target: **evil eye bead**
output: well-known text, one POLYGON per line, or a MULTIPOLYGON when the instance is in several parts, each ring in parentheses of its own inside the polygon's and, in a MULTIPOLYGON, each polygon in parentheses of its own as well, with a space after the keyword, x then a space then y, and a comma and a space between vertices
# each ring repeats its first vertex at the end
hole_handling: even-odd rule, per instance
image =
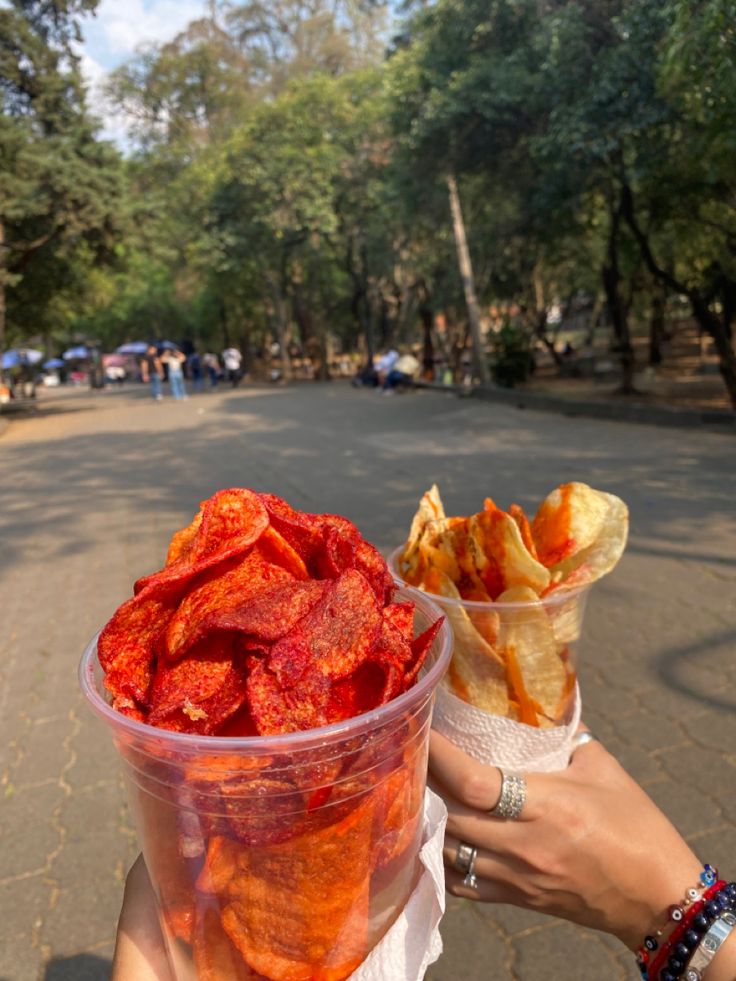
POLYGON ((691 903, 695 902, 700 896, 700 892, 696 887, 692 887, 687 890, 686 896, 687 900, 691 903))
POLYGON ((684 914, 683 908, 678 905, 673 905, 669 907, 668 913, 669 917, 673 922, 678 923, 682 921, 684 914))
POLYGON ((648 951, 642 949, 637 952, 636 956, 636 960, 638 964, 642 967, 646 966, 650 960, 648 951))
POLYGON ((712 885, 717 881, 718 870, 706 863, 703 870, 700 874, 700 881, 704 886, 708 886, 712 885))
POLYGON ((649 935, 644 938, 644 946, 648 951, 652 952, 658 949, 659 945, 655 937, 649 935))

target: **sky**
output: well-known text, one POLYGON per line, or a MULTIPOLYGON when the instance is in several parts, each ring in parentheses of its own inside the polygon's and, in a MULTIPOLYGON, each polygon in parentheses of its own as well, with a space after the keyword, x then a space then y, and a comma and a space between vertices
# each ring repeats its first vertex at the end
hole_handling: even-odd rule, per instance
POLYGON ((126 145, 125 122, 121 117, 115 115, 102 99, 100 88, 108 72, 134 55, 138 46, 150 42, 159 42, 171 39, 191 21, 203 15, 206 8, 206 0, 101 0, 95 15, 81 22, 84 40, 80 51, 83 71, 89 85, 90 103, 94 112, 104 122, 104 136, 114 140, 122 146, 126 145))

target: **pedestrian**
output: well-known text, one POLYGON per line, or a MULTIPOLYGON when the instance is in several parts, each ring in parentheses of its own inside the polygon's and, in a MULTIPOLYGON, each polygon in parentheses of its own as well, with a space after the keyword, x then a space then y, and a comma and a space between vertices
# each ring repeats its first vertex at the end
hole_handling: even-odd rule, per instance
POLYGON ((169 349, 164 354, 162 358, 168 369, 168 377, 172 395, 175 400, 184 400, 188 397, 185 388, 183 374, 183 364, 186 359, 184 354, 178 350, 174 349, 169 349))
POLYGON ((228 380, 234 388, 238 386, 241 376, 242 355, 238 349, 233 347, 228 347, 222 353, 222 359, 228 380))
POLYGON ((187 363, 194 391, 198 392, 202 390, 204 381, 203 376, 203 365, 198 351, 194 349, 189 356, 187 363))
POLYGON ((162 388, 162 384, 164 372, 161 360, 159 356, 157 347, 155 343, 151 342, 148 347, 148 349, 141 362, 141 378, 144 383, 150 383, 152 396, 154 400, 159 401, 163 399, 162 388))
POLYGON ((203 364, 210 382, 210 386, 213 390, 217 388, 219 377, 219 364, 217 356, 213 353, 207 351, 203 356, 203 364))
POLYGON ((420 368, 420 363, 413 354, 406 352, 399 356, 395 361, 385 377, 382 386, 382 395, 393 395, 398 388, 405 389, 412 387, 416 376, 420 368))

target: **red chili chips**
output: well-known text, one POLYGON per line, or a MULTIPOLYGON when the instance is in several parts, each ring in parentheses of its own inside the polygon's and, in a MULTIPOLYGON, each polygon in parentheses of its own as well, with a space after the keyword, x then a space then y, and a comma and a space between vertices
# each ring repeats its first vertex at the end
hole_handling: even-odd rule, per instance
POLYGON ((284 733, 326 725, 375 708, 412 685, 439 626, 414 640, 412 604, 391 602, 395 586, 385 561, 347 518, 298 512, 277 496, 235 488, 220 491, 202 504, 198 515, 172 538, 164 568, 136 582, 135 595, 118 609, 99 637, 98 652, 115 708, 159 727, 200 734, 218 734, 234 715, 248 717, 256 735, 284 733))

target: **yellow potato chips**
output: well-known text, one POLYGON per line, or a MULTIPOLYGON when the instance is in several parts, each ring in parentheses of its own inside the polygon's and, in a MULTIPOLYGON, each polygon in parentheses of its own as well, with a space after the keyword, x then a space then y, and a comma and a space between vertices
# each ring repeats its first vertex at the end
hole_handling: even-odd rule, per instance
POLYGON ((447 681, 457 696, 484 710, 536 726, 558 725, 567 722, 576 681, 570 647, 579 639, 586 588, 614 568, 624 550, 628 532, 628 510, 623 500, 579 482, 560 485, 545 498, 531 522, 520 506, 513 504, 506 513, 487 497, 482 511, 467 517, 447 517, 436 484, 424 494, 397 564, 399 575, 411 585, 434 595, 449 618, 455 634, 453 659, 447 681))

